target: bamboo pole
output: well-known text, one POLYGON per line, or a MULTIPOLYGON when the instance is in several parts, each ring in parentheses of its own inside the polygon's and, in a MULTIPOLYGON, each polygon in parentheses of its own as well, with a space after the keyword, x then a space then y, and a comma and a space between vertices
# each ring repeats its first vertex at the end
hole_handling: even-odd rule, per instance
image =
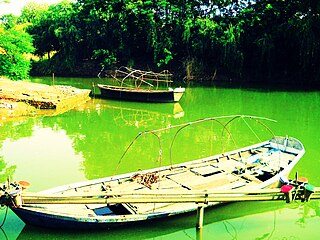
MULTIPOLYGON (((261 201, 282 200, 286 199, 286 195, 277 188, 275 189, 261 189, 246 191, 242 190, 222 191, 202 192, 204 191, 180 191, 174 192, 150 190, 151 191, 131 192, 110 192, 108 193, 99 191, 95 192, 87 193, 59 194, 44 194, 23 192, 21 196, 25 204, 105 204, 128 203, 192 203, 192 202, 200 204, 201 203, 206 204, 209 202, 224 202, 247 201, 261 201)), ((320 199, 320 188, 316 187, 310 196, 307 196, 306 200, 313 199, 320 199)), ((302 201, 306 195, 304 191, 295 191, 302 201)))
POLYGON ((134 194, 132 193, 118 193, 99 195, 86 194, 80 195, 75 194, 73 195, 47 195, 27 194, 23 194, 22 198, 24 203, 31 204, 69 204, 90 204, 102 204, 131 203, 190 203, 194 202, 197 203, 220 202, 247 201, 258 201, 267 200, 284 199, 284 194, 278 191, 272 191, 270 192, 266 191, 261 193, 249 194, 227 192, 227 193, 182 193, 167 193, 163 194, 155 193, 138 193, 134 194))
POLYGON ((203 227, 204 211, 205 205, 203 204, 198 204, 197 211, 197 222, 196 226, 199 230, 200 229, 203 227))
MULTIPOLYGON (((281 190, 278 188, 272 188, 268 189, 259 189, 247 190, 243 189, 225 190, 215 190, 211 191, 195 190, 177 190, 179 191, 173 190, 152 190, 126 191, 112 191, 108 192, 104 191, 77 192, 72 193, 68 195, 64 193, 63 195, 58 193, 49 194, 45 194, 28 192, 24 192, 23 195, 27 197, 30 196, 41 196, 45 197, 60 196, 81 196, 85 197, 96 196, 104 196, 108 197, 119 196, 119 195, 124 196, 143 196, 147 195, 152 196, 170 196, 181 195, 188 196, 199 195, 204 196, 205 194, 212 195, 221 195, 244 194, 250 195, 261 194, 266 194, 281 193, 281 190)), ((320 191, 320 188, 314 188, 316 190, 320 191)))
POLYGON ((247 195, 239 196, 232 196, 206 197, 208 198, 198 196, 192 197, 181 196, 171 197, 167 197, 163 196, 159 197, 150 197, 146 196, 142 197, 121 197, 123 196, 107 198, 101 197, 74 197, 70 196, 66 197, 57 196, 47 197, 36 196, 30 197, 22 196, 23 202, 26 204, 105 204, 128 203, 190 203, 223 202, 248 201, 261 201, 280 200, 284 200, 283 194, 279 194, 275 195, 266 195, 268 196, 261 195, 245 196, 247 195))
POLYGON ((203 240, 203 238, 202 235, 203 237, 202 231, 203 233, 203 228, 197 228, 196 231, 196 240, 203 240))
MULTIPOLYGON (((253 191, 240 191, 238 190, 228 191, 200 192, 198 191, 164 192, 161 194, 156 191, 136 193, 125 192, 100 193, 96 195, 91 193, 89 194, 75 194, 71 195, 57 194, 38 194, 26 193, 15 195, 15 202, 18 207, 24 204, 101 204, 134 203, 193 203, 197 204, 197 220, 196 227, 199 232, 199 239, 202 239, 202 231, 204 220, 204 208, 212 203, 217 202, 253 201, 261 201, 282 200, 286 199, 286 195, 277 188, 275 189, 260 189, 253 191)), ((320 199, 320 188, 316 187, 307 194, 307 190, 301 191, 299 188, 294 190, 298 199, 302 201, 307 201, 311 198, 320 199)))

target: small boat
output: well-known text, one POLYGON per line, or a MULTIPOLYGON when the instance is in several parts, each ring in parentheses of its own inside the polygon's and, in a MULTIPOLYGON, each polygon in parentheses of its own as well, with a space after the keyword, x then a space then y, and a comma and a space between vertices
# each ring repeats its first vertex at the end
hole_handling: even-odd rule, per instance
POLYGON ((101 97, 105 98, 125 100, 129 101, 150 102, 166 103, 171 102, 178 102, 181 98, 184 92, 185 92, 185 88, 177 87, 179 88, 168 88, 167 90, 153 89, 133 88, 129 87, 113 86, 107 85, 97 84, 101 92, 101 97))
MULTIPOLYGON (((36 193, 20 192, 26 184, 22 183, 11 183, 11 186, 1 188, 10 195, 2 194, 1 204, 8 205, 17 216, 27 224, 50 228, 93 229, 105 229, 125 224, 140 222, 167 217, 197 210, 197 203, 204 203, 206 208, 227 201, 235 201, 246 192, 254 192, 272 187, 279 187, 280 179, 286 177, 304 154, 305 150, 301 142, 295 138, 274 136, 271 140, 264 141, 242 148, 191 161, 118 175, 62 186, 36 193), (223 193, 223 197, 219 198, 218 193, 223 193)), ((144 132, 138 135, 151 133, 155 135, 163 130, 178 128, 178 132, 185 127, 205 121, 218 121, 225 129, 235 118, 244 118, 244 116, 234 116, 226 123, 222 123, 219 118, 209 118, 156 130, 144 132)))
POLYGON ((173 82, 170 80, 171 74, 167 72, 155 73, 151 71, 143 71, 125 67, 122 67, 117 70, 111 76, 119 82, 121 82, 119 86, 108 85, 104 84, 97 84, 97 85, 101 92, 101 97, 104 98, 117 99, 130 101, 151 102, 158 102, 162 103, 171 102, 178 102, 181 98, 186 89, 181 87, 173 88, 169 87, 169 84, 173 82), (166 84, 166 87, 160 88, 159 84, 166 84), (121 80, 119 80, 119 76, 123 76, 121 80), (129 82, 130 84, 126 84, 129 82))

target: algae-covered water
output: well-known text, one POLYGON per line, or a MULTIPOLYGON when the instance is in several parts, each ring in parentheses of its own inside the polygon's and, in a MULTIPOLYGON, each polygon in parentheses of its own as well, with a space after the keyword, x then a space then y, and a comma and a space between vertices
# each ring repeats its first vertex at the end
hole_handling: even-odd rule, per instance
MULTIPOLYGON (((159 104, 124 102, 95 98, 71 110, 56 116, 43 116, 14 119, 10 121, 0 122, 0 180, 5 181, 7 175, 11 175, 14 180, 28 180, 31 184, 30 191, 38 191, 64 184, 147 168, 190 160, 216 153, 228 147, 217 140, 220 135, 219 123, 211 122, 200 125, 194 125, 184 129, 175 138, 175 132, 166 132, 159 135, 160 141, 155 137, 142 137, 135 141, 125 157, 121 159, 122 155, 139 132, 160 128, 192 121, 202 118, 240 114, 264 117, 277 120, 277 123, 265 121, 275 135, 288 135, 299 139, 305 145, 306 153, 292 172, 291 176, 298 172, 300 176, 306 176, 313 185, 320 186, 319 161, 320 157, 319 150, 320 91, 304 91, 289 89, 285 86, 261 87, 257 86, 253 87, 234 86, 230 84, 226 86, 186 86, 185 94, 179 103, 159 104), (174 137, 171 155, 168 150, 174 137)), ((246 202, 229 204, 205 210, 204 228, 201 233, 195 230, 196 217, 195 213, 149 223, 97 232, 70 232, 49 230, 26 226, 10 210, 0 233, 0 239, 170 239, 319 239, 320 233, 317 229, 320 223, 320 202, 315 200, 308 203, 295 202, 290 204, 279 202, 246 202)), ((257 141, 256 134, 265 138, 271 133, 253 123, 235 121, 234 125, 230 125, 230 129, 239 147, 248 143, 253 139, 257 141)), ((92 82, 102 82, 102 79, 55 78, 55 84, 70 85, 81 88, 92 88, 92 82)), ((35 78, 31 81, 51 84, 51 78, 35 78)), ((5 208, 0 213, 0 224, 5 216, 5 208)))

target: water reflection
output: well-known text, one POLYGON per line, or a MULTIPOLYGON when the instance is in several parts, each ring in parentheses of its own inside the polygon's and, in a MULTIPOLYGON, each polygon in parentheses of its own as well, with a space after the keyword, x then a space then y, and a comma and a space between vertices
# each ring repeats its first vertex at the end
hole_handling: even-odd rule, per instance
POLYGON ((7 128, 1 128, 1 124, 0 127, 0 182, 5 182, 8 178, 13 179, 16 171, 17 165, 11 162, 6 159, 6 152, 3 147, 3 142, 7 139, 18 139, 22 136, 25 136, 30 134, 29 128, 25 128, 23 132, 25 132, 22 134, 18 131, 25 127, 21 127, 21 122, 9 122, 7 128))
MULTIPOLYGON (((25 179, 32 183, 32 190, 34 191, 71 182, 102 177, 113 174, 120 157, 134 136, 140 131, 156 126, 170 125, 172 119, 178 119, 183 116, 183 108, 178 104, 156 104, 148 106, 142 104, 126 103, 96 99, 92 100, 66 113, 53 117, 37 117, 4 123, 0 130, 0 153, 1 161, 8 162, 14 166, 18 166, 12 179, 25 179)), ((4 177, 15 168, 8 168, 7 172, 3 172, 4 177)), ((146 151, 142 149, 140 154, 146 156, 146 151)), ((134 166, 132 171, 142 167, 134 166)), ((131 170, 124 167, 123 172, 131 170)))
POLYGON ((213 121, 185 128, 176 135, 177 130, 158 133, 159 140, 152 135, 140 137, 134 144, 119 167, 119 159, 139 132, 152 129, 161 128, 183 122, 183 110, 179 104, 149 104, 112 101, 107 101, 99 99, 94 99, 76 108, 59 116, 31 118, 16 125, 14 130, 10 131, 10 123, 1 129, 7 137, 2 144, 2 149, 6 161, 18 166, 15 176, 17 180, 24 179, 38 186, 37 190, 43 187, 49 187, 87 179, 91 179, 166 165, 195 159, 256 143, 258 141, 256 135, 265 135, 262 140, 270 139, 272 135, 258 124, 251 125, 248 132, 248 123, 240 121, 239 125, 235 120, 228 127, 233 136, 229 135, 218 121, 213 121), (39 174, 33 174, 33 171, 39 171, 39 174), (172 145, 172 151, 168 151, 172 145), (158 154, 161 149, 161 156, 158 154))
POLYGON ((25 226, 25 225, 10 209, 7 213, 7 216, 6 213, 6 209, 2 207, 1 209, 0 207, 0 224, 4 224, 3 225, 0 232, 0 239, 5 240, 13 240, 18 239, 25 226))
MULTIPOLYGON (((269 117, 278 120, 277 124, 268 125, 276 134, 296 137, 304 143, 307 152, 292 173, 299 170, 299 175, 308 177, 310 183, 317 186, 320 181, 318 166, 320 161, 319 152, 320 137, 318 139, 320 110, 320 92, 313 92, 259 91, 255 89, 221 88, 212 86, 208 88, 187 88, 185 96, 180 102, 183 112, 175 111, 175 105, 171 104, 165 105, 122 102, 98 99, 93 99, 77 108, 56 116, 41 116, 0 123, 0 169, 3 176, 12 174, 13 179, 30 181, 34 192, 57 185, 112 175, 122 154, 138 132, 187 122, 206 117, 236 114, 243 114, 269 117)), ((319 239, 319 234, 316 230, 320 224, 318 200, 305 204, 284 205, 279 203, 236 203, 205 211, 205 226, 202 233, 203 239, 319 239)), ((10 214, 4 226, 9 239, 15 239, 21 230, 20 239, 126 239, 197 239, 195 228, 195 214, 154 222, 147 225, 142 224, 137 226, 111 230, 96 233, 54 232, 25 226, 17 217, 10 214)), ((216 124, 211 122, 206 125, 190 127, 181 131, 174 144, 173 161, 184 161, 213 154, 217 147, 224 147, 216 140, 219 133, 214 131, 216 124)), ((143 167, 147 168, 159 166, 159 142, 154 138, 145 137, 136 142, 131 151, 123 161, 118 173, 133 171, 143 167)), ((248 134, 248 138, 241 138, 239 145, 248 143, 251 132, 242 126, 232 125, 232 133, 238 136, 248 134)), ((77 87, 90 88, 92 80, 76 79, 73 86, 77 87)), ((173 135, 169 133, 161 138, 163 147, 170 145, 173 135)), ((168 160, 168 153, 164 152, 162 161, 168 160)), ((65 81, 58 84, 70 84, 70 79, 65 81)), ((0 216, 0 221, 4 212, 0 216)))
MULTIPOLYGON (((207 156, 228 150, 228 142, 232 144, 232 140, 227 133, 221 138, 222 127, 219 123, 214 121, 197 126, 195 125, 191 127, 183 129, 175 139, 175 132, 178 130, 159 133, 160 142, 152 135, 140 137, 134 144, 119 167, 119 159, 126 150, 138 133, 147 130, 169 126, 182 122, 181 118, 175 118, 175 111, 177 105, 144 105, 140 103, 116 102, 112 102, 100 100, 95 100, 83 106, 80 115, 79 111, 71 111, 61 116, 56 118, 56 121, 63 130, 64 128, 69 136, 78 136, 73 138, 74 144, 74 149, 82 153, 84 158, 83 166, 86 178, 90 179, 108 176, 115 174, 151 168, 170 164, 172 159, 176 163, 207 156), (169 149, 174 138, 175 140, 172 155, 169 149), (161 150, 161 156, 159 156, 159 150, 161 150), (116 168, 118 172, 114 172, 116 168)), ((232 124, 228 126, 239 141, 238 147, 242 147, 249 144, 248 140, 252 144, 258 142, 252 131, 238 138, 243 132, 248 130, 248 125, 242 122, 242 125, 232 124)), ((269 133, 261 132, 261 126, 251 126, 251 130, 267 135, 267 140, 273 136, 269 133)), ((181 117, 181 110, 177 112, 181 117)))
POLYGON ((314 239, 315 234, 315 230, 320 221, 319 215, 315 214, 319 209, 318 201, 303 204, 293 203, 294 207, 289 206, 284 203, 269 202, 257 203, 253 202, 228 204, 205 210, 205 225, 201 232, 197 231, 195 227, 196 219, 196 213, 187 214, 183 216, 173 217, 148 223, 148 225, 142 224, 129 225, 124 227, 95 232, 87 232, 77 231, 43 231, 43 229, 29 226, 25 226, 18 239, 64 239, 68 238, 87 239, 124 239, 128 240, 132 239, 159 239, 163 240, 180 239, 192 239, 196 240, 217 239, 314 239), (299 222, 302 217, 308 224, 301 225, 299 222), (297 207, 299 211, 295 211, 297 207))
POLYGON ((5 162, 3 158, 3 156, 1 156, 1 151, 0 154, 0 182, 5 182, 8 178, 8 176, 11 180, 15 172, 17 166, 15 165, 9 165, 8 167, 8 163, 5 162))
MULTIPOLYGON (((106 103, 104 107, 108 109, 113 109, 114 114, 113 119, 115 123, 120 126, 125 125, 130 126, 134 126, 138 128, 142 126, 149 127, 155 125, 157 121, 162 118, 166 118, 168 119, 173 118, 177 119, 178 118, 182 118, 184 115, 184 111, 179 103, 159 104, 154 104, 144 105, 132 103, 124 103, 120 101, 113 101, 111 100, 106 103)), ((167 120, 164 122, 168 122, 167 120)))
POLYGON ((83 160, 81 153, 77 153, 73 148, 73 140, 68 136, 64 130, 60 129, 58 125, 51 127, 46 127, 35 124, 32 129, 29 136, 20 137, 19 139, 8 138, 2 142, 2 152, 5 157, 5 161, 17 166, 14 175, 11 179, 20 180, 22 178, 32 183, 32 190, 36 191, 46 187, 61 185, 67 182, 63 179, 59 178, 58 176, 68 176, 68 181, 85 179, 82 172, 73 170, 81 168, 81 163, 83 160), (72 175, 68 174, 70 172, 74 173, 72 175))

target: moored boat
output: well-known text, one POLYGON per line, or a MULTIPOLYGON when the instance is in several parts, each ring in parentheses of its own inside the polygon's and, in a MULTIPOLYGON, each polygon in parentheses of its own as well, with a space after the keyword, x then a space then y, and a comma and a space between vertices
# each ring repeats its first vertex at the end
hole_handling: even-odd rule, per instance
MULTIPOLYGON (((305 151, 301 142, 294 138, 273 136, 272 139, 234 150, 225 152, 208 157, 177 164, 124 174, 62 186, 37 193, 20 192, 22 184, 12 184, 14 189, 9 196, 15 196, 14 201, 4 202, 27 224, 53 228, 74 228, 78 229, 91 228, 107 228, 127 224, 172 216, 196 210, 199 202, 204 203, 207 207, 215 205, 225 201, 235 201, 246 193, 262 190, 271 187, 278 186, 280 177, 287 176, 303 155, 305 151)), ((193 122, 169 127, 180 129, 207 120, 219 121, 225 129, 233 119, 241 118, 245 116, 233 116, 224 124, 217 118, 210 118, 193 122)), ((163 129, 144 132, 155 134, 163 129)))
POLYGON ((153 89, 134 88, 130 87, 113 86, 109 85, 97 84, 101 92, 101 97, 105 98, 125 100, 129 101, 152 102, 160 102, 164 103, 169 102, 178 102, 181 98, 184 92, 185 92, 185 88, 168 88, 167 90, 153 89))
POLYGON ((172 88, 168 86, 173 82, 171 79, 172 74, 166 71, 157 73, 150 71, 143 71, 130 68, 126 67, 121 67, 110 74, 119 84, 119 86, 116 86, 108 84, 97 84, 97 87, 100 89, 102 98, 106 98, 130 101, 149 102, 157 102, 161 103, 172 102, 177 102, 181 99, 186 89, 182 87, 172 88))

